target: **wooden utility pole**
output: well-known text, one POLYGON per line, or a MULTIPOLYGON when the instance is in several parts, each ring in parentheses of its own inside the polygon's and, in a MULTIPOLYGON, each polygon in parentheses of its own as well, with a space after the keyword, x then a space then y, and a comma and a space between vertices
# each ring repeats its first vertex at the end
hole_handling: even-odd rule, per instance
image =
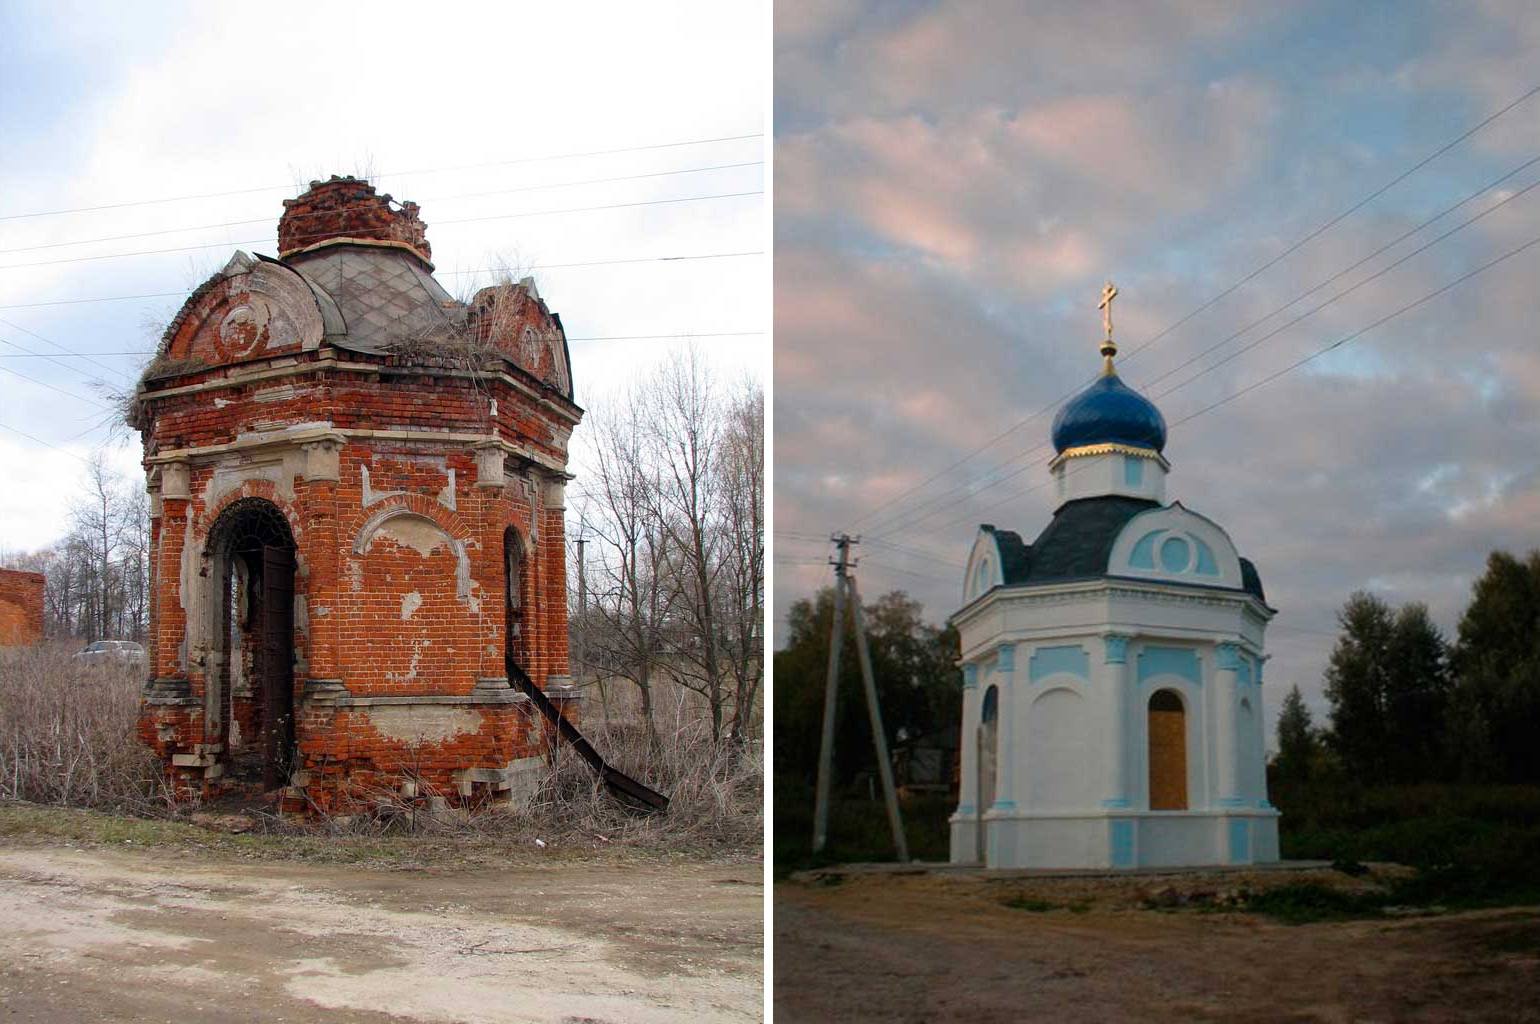
POLYGON ((836 558, 829 563, 835 567, 834 602, 818 771, 815 796, 813 850, 820 853, 827 845, 829 794, 833 771, 833 754, 841 646, 845 629, 845 607, 848 597, 855 629, 857 648, 873 739, 889 822, 898 859, 907 862, 909 858, 892 772, 858 590, 851 574, 850 548, 860 540, 841 533, 830 537, 836 547, 836 558))

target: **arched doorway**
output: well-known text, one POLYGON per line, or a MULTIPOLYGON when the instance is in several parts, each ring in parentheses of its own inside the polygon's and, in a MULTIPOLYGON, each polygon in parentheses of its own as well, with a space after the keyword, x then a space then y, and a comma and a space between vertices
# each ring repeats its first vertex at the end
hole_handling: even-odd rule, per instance
POLYGON ((1159 690, 1151 696, 1148 709, 1149 810, 1186 810, 1188 806, 1185 708, 1180 696, 1173 690, 1159 690))
POLYGON ((504 530, 505 592, 505 635, 509 653, 517 666, 528 671, 529 663, 530 626, 526 613, 526 601, 528 558, 523 540, 516 528, 510 526, 504 530))
POLYGON ((998 687, 990 685, 985 692, 981 710, 981 719, 976 739, 977 747, 979 810, 981 814, 993 805, 996 792, 998 768, 997 758, 998 740, 998 687))
POLYGON ((205 572, 214 582, 214 617, 208 681, 209 730, 224 746, 222 760, 226 776, 240 782, 260 783, 267 790, 287 784, 294 756, 293 674, 294 648, 293 624, 295 545, 288 522, 279 508, 261 498, 239 499, 222 512, 211 529, 205 553, 205 572))

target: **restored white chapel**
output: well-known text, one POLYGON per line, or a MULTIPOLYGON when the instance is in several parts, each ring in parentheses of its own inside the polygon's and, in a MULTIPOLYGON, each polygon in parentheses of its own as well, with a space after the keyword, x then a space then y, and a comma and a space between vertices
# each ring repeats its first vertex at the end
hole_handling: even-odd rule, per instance
POLYGON ((1275 611, 1266 603, 1259 575, 1218 524, 1167 498, 1166 423, 1155 405, 1121 381, 1115 371, 1111 310, 1117 291, 1109 282, 1103 293, 1102 375, 1060 409, 1051 429, 1056 455, 1049 465, 1058 507, 1031 545, 1016 532, 981 525, 967 563, 962 606, 950 619, 959 631, 964 678, 960 802, 951 819, 951 860, 1002 868, 1118 868, 1244 864, 1278 860, 1277 812, 1267 800, 1262 688, 1265 628, 1275 611))

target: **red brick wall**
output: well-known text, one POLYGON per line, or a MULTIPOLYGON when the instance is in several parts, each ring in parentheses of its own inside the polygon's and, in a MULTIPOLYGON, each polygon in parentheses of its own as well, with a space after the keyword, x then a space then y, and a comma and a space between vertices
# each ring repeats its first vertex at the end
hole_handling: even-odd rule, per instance
POLYGON ((45 579, 42 574, 14 570, 0 569, 0 646, 21 646, 41 642, 44 634, 44 593, 45 579))
MULTIPOLYGON (((209 535, 222 511, 243 498, 261 498, 280 510, 295 541, 295 728, 304 801, 333 808, 408 779, 458 799, 455 775, 469 769, 496 769, 543 751, 548 738, 527 704, 498 699, 477 682, 505 676, 504 533, 511 528, 523 540, 524 667, 539 686, 568 673, 564 511, 549 504, 551 467, 565 467, 567 439, 581 412, 567 398, 559 322, 528 289, 506 285, 480 292, 468 311, 468 333, 504 356, 472 379, 459 356, 359 354, 324 343, 306 350, 297 342, 223 345, 221 332, 251 298, 240 288, 283 287, 240 274, 212 279, 192 295, 166 335, 161 375, 148 383, 138 421, 151 470, 163 474, 158 513, 152 521, 151 690, 140 725, 142 737, 167 760, 190 762, 170 769, 180 785, 207 793, 218 789, 228 723, 208 734, 206 707, 223 657, 217 635, 205 651, 197 646, 218 603, 209 535), (497 441, 527 455, 510 459, 502 487, 478 485, 478 448, 497 441), (307 431, 337 470, 312 473, 308 450, 293 443, 249 448, 249 440, 295 429, 307 431), (189 497, 168 496, 184 474, 189 497)), ((401 243, 429 258, 424 226, 413 203, 396 208, 362 181, 332 178, 286 204, 278 235, 283 253, 340 237, 401 243)))
POLYGON ((285 211, 279 223, 279 251, 285 255, 332 238, 350 238, 402 242, 417 251, 425 260, 431 259, 431 249, 425 237, 425 225, 419 217, 417 204, 404 203, 399 211, 390 209, 390 195, 376 195, 374 188, 365 181, 349 177, 334 177, 327 181, 311 183, 310 189, 300 197, 284 201, 285 211))

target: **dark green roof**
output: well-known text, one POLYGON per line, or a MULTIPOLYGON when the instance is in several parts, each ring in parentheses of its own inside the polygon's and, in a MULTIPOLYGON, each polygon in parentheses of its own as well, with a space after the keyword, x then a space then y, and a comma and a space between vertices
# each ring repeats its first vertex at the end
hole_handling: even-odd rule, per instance
MULTIPOLYGON (((1127 523, 1142 512, 1161 507, 1157 501, 1117 495, 1107 495, 1069 501, 1059 507, 1048 525, 1031 545, 1024 544, 1017 533, 999 529, 987 524, 981 527, 994 535, 1001 556, 1004 585, 1035 584, 1106 576, 1112 548, 1127 523)), ((1249 560, 1241 558, 1242 590, 1265 602, 1260 578, 1255 567, 1249 560)))

